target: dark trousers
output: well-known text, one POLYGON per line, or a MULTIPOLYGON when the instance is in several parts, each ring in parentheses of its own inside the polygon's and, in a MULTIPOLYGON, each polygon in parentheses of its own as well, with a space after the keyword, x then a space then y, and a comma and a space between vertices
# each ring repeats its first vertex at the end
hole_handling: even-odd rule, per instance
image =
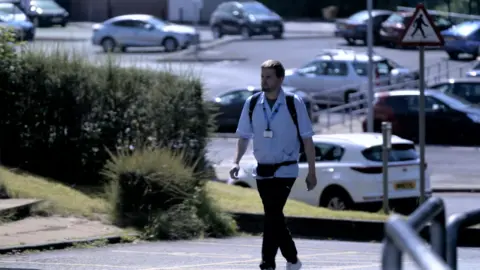
POLYGON ((259 268, 264 269, 271 268, 275 269, 275 258, 279 247, 283 256, 288 262, 295 263, 297 262, 297 249, 286 224, 283 210, 295 180, 295 178, 274 178, 272 179, 265 179, 257 180, 257 188, 263 204, 265 213, 262 249, 262 262, 259 268))

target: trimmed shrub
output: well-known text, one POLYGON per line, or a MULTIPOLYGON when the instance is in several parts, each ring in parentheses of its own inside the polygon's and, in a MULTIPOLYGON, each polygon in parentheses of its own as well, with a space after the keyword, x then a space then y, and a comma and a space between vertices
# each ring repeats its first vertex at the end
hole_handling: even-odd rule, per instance
POLYGON ((165 239, 186 239, 205 235, 217 237, 228 236, 234 234, 236 229, 235 223, 231 217, 220 211, 213 201, 205 192, 205 181, 195 173, 192 167, 184 165, 184 154, 167 149, 154 149, 145 148, 136 150, 131 153, 125 153, 115 156, 106 164, 103 174, 108 180, 107 192, 113 211, 112 215, 114 223, 120 226, 131 226, 143 230, 146 238, 165 239))
MULTIPOLYGON (((195 165, 194 172, 202 172, 208 165, 204 157, 208 134, 212 130, 210 116, 203 100, 203 91, 201 82, 193 76, 179 76, 166 72, 160 72, 131 68, 122 68, 110 59, 100 65, 92 65, 80 54, 55 50, 48 52, 38 52, 25 50, 21 53, 14 54, 8 64, 0 64, 0 144, 2 164, 11 167, 17 167, 42 176, 74 184, 96 184, 102 179, 99 173, 109 157, 108 151, 115 153, 119 149, 133 149, 140 146, 166 147, 185 151, 184 161, 189 165, 195 165)), ((11 46, 4 41, 0 46, 11 46)))

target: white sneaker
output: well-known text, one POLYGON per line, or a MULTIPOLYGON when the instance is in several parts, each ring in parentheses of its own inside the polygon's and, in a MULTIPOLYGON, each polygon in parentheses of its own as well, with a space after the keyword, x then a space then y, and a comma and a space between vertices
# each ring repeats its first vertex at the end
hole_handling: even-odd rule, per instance
POLYGON ((293 264, 289 262, 287 262, 286 269, 287 270, 297 270, 301 269, 302 265, 301 261, 299 260, 298 259, 297 263, 293 264))

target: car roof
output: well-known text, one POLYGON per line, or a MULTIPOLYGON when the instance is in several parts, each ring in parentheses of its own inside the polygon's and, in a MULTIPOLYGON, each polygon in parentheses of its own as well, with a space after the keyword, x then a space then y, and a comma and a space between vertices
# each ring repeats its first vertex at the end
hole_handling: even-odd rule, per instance
POLYGON ((466 77, 464 78, 457 78, 443 79, 438 82, 433 84, 434 85, 449 83, 449 84, 460 83, 480 83, 480 77, 466 77))
MULTIPOLYGON (((398 96, 412 96, 421 94, 419 89, 404 89, 402 90, 396 90, 379 92, 375 93, 375 97, 398 96)), ((439 91, 432 89, 425 89, 425 95, 432 95, 438 93, 439 91)))
MULTIPOLYGON (((355 147, 368 148, 374 146, 383 145, 383 138, 381 133, 344 133, 342 134, 321 134, 313 136, 313 141, 317 143, 324 142, 339 144, 345 147, 355 147)), ((404 139, 395 135, 391 135, 391 140, 392 144, 413 144, 413 142, 409 140, 404 139)))
POLYGON ((123 20, 139 20, 146 21, 154 17, 153 15, 145 14, 125 14, 127 15, 122 15, 114 17, 105 21, 105 23, 106 23, 123 20))
MULTIPOLYGON (((320 53, 316 55, 315 59, 322 60, 346 61, 368 62, 369 57, 367 52, 358 52, 353 50, 337 49, 322 49, 320 53)), ((385 59, 385 58, 379 55, 374 53, 372 59, 374 61, 381 61, 385 59)))

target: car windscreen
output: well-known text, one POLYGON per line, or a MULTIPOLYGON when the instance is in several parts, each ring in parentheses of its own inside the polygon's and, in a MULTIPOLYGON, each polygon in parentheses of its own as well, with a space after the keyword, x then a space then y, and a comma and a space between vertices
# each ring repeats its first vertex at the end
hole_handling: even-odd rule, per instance
POLYGON ((451 28, 450 31, 454 34, 462 36, 468 36, 474 32, 474 31, 478 30, 480 26, 480 22, 476 23, 475 22, 467 21, 468 22, 461 23, 451 28))
POLYGON ((0 12, 7 14, 23 14, 23 13, 19 8, 12 4, 6 3, 0 3, 0 12))
POLYGON ((40 8, 45 9, 61 9, 61 8, 56 2, 48 0, 43 0, 39 1, 32 1, 32 5, 33 5, 40 8))
POLYGON ((439 100, 452 108, 456 108, 461 109, 467 107, 474 106, 474 104, 458 96, 451 94, 439 92, 434 91, 431 95, 439 100))
POLYGON ((271 11, 266 7, 263 5, 259 3, 242 3, 243 9, 246 13, 255 15, 256 14, 262 15, 263 14, 272 14, 272 11, 271 11))
MULTIPOLYGON (((389 152, 389 162, 413 161, 418 159, 418 154, 415 148, 414 144, 404 143, 394 143, 391 148, 389 152)), ((378 162, 382 162, 382 154, 383 152, 381 144, 376 146, 370 147, 362 151, 362 155, 368 160, 378 162)))

